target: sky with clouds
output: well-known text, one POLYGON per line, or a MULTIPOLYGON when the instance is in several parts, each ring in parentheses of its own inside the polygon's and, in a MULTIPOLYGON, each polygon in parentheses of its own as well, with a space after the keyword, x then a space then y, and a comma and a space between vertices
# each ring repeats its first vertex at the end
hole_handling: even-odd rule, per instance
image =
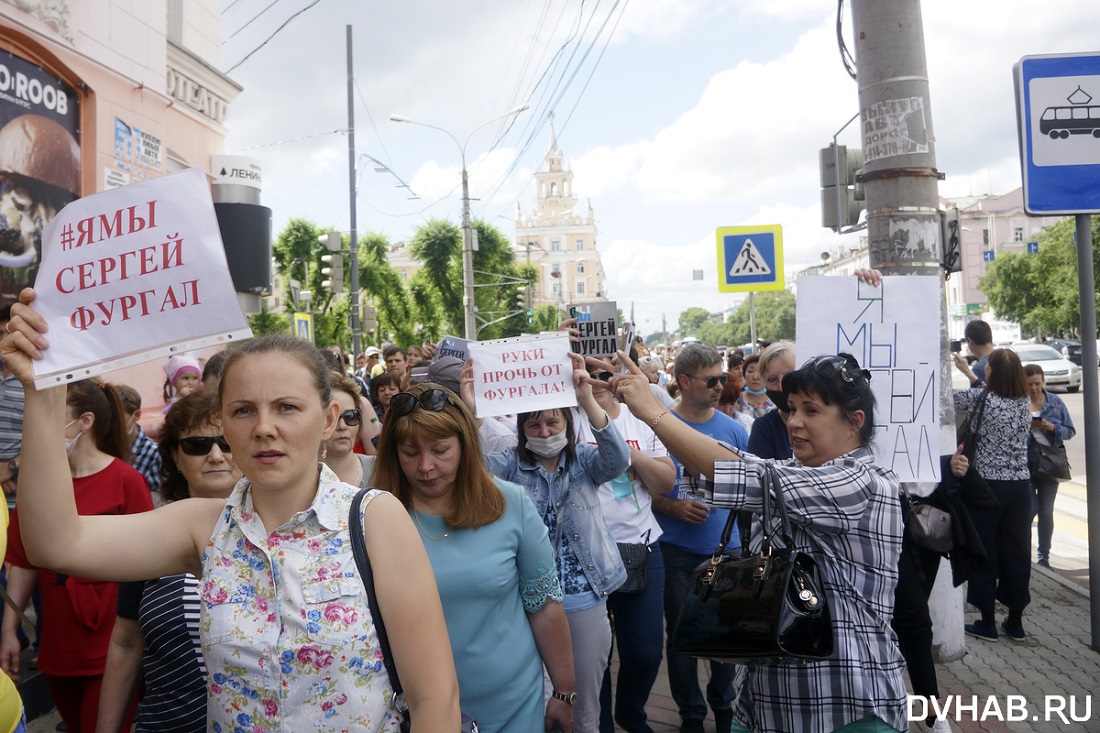
MULTIPOLYGON (((357 227, 403 242, 428 218, 460 219, 460 151, 454 140, 437 130, 389 121, 391 113, 444 129, 465 144, 473 212, 512 236, 517 201, 526 211, 533 207, 532 177, 548 149, 548 113, 553 111, 558 142, 574 172, 578 204, 593 203, 610 297, 627 311, 632 303, 641 334, 660 330, 662 314, 672 330, 680 312, 691 305, 719 311, 740 299, 717 292, 714 229, 720 226, 782 224, 787 278, 847 241, 820 226, 818 152, 858 109, 857 87, 842 66, 836 38, 836 4, 828 0, 485 0, 475 2, 319 0, 272 37, 279 26, 315 0, 222 0, 223 39, 221 64, 244 89, 230 109, 226 152, 257 157, 264 169, 263 204, 272 207, 276 232, 295 216, 344 230, 349 228, 346 25, 353 25, 356 152, 380 161, 392 174, 364 158, 358 169, 357 227), (508 120, 484 124, 525 103, 530 109, 508 120), (704 283, 692 282, 693 269, 704 270, 704 283)), ((1096 51, 1100 6, 1095 0, 924 0, 922 7, 938 168, 946 174, 940 190, 945 197, 1008 192, 1020 182, 1011 66, 1023 55, 1096 51)), ((840 134, 840 143, 859 146, 855 124, 840 134)), ((851 49, 851 3, 844 5, 844 31, 851 49)))

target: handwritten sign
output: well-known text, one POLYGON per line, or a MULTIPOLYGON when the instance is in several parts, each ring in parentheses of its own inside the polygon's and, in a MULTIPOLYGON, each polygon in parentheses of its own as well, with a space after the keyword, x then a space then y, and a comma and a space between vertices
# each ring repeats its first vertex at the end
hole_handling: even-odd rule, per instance
POLYGON ((74 201, 59 213, 44 233, 42 262, 34 285, 38 296, 34 306, 50 324, 50 345, 43 360, 35 362, 36 386, 45 387, 85 378, 122 367, 252 336, 237 301, 204 171, 192 170, 106 191, 74 201))
POLYGON ((565 333, 555 333, 551 335, 477 342, 470 342, 468 346, 470 355, 473 359, 473 372, 477 418, 481 418, 547 409, 571 407, 577 404, 572 382, 572 363, 569 355, 570 343, 565 333))
POLYGON ((844 352, 852 354, 872 374, 871 385, 876 401, 873 447, 878 465, 892 469, 902 481, 939 481, 940 382, 940 300, 938 280, 934 277, 885 277, 878 288, 860 282, 854 277, 810 276, 799 278, 796 313, 796 340, 799 365, 814 356, 844 352))
POLYGON ((569 316, 577 318, 576 328, 580 331, 580 341, 572 343, 572 350, 582 356, 612 356, 618 348, 618 320, 616 303, 612 301, 573 304, 569 306, 569 316))

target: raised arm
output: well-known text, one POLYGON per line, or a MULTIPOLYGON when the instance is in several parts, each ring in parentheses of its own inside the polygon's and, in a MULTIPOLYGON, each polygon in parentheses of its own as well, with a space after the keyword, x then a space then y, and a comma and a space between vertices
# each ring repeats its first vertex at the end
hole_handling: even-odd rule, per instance
POLYGON ((683 464, 685 471, 714 480, 714 461, 740 458, 716 440, 698 432, 682 421, 670 416, 669 412, 650 390, 648 379, 623 351, 618 351, 619 360, 627 366, 627 373, 613 378, 612 384, 616 397, 639 419, 647 424, 671 453, 683 464))
POLYGON ((220 500, 192 499, 174 503, 157 511, 129 515, 79 516, 76 510, 72 478, 64 446, 66 392, 64 386, 38 390, 34 387, 32 362, 40 358, 48 347, 46 323, 30 306, 35 292, 28 288, 21 293, 20 302, 13 306, 8 336, 0 343, 0 355, 25 388, 20 505, 20 529, 29 560, 36 565, 80 577, 119 581, 144 579, 183 572, 201 575, 201 553, 224 503, 220 500))
POLYGON ((384 619, 397 671, 402 683, 414 733, 458 730, 460 722, 459 693, 452 653, 443 612, 430 562, 406 510, 396 498, 388 493, 374 497, 364 510, 364 533, 373 571, 379 610, 384 619))

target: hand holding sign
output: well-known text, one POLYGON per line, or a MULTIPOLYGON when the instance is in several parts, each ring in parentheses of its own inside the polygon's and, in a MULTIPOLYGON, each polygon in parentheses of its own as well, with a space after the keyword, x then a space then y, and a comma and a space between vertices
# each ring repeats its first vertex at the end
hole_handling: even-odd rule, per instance
POLYGON ((477 417, 486 417, 555 408, 576 406, 575 380, 570 359, 568 338, 564 334, 531 339, 505 339, 496 341, 472 342, 467 346, 473 359, 472 374, 477 417))
POLYGON ((34 391, 33 361, 43 359, 43 350, 50 346, 43 334, 47 332, 48 326, 44 320, 30 305, 37 296, 32 288, 24 288, 20 294, 18 302, 11 307, 11 318, 7 326, 8 333, 0 344, 0 355, 8 368, 28 392, 34 391))

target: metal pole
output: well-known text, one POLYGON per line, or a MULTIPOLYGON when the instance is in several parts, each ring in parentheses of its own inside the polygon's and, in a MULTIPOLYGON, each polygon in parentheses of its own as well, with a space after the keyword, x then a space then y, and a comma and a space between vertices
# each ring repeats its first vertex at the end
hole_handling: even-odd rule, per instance
POLYGON ((360 353, 360 306, 356 206, 356 163, 354 121, 354 86, 352 40, 352 27, 349 23, 346 27, 347 48, 348 150, 350 213, 349 263, 350 271, 352 348, 352 365, 360 353))
MULTIPOLYGON (((939 222, 938 180, 920 0, 852 0, 853 33, 857 63, 858 93, 864 164, 861 178, 865 187, 870 265, 886 275, 925 275, 939 278, 941 298, 941 355, 949 354, 941 267, 942 247, 939 222)), ((941 662, 961 657, 965 652, 961 593, 939 582, 930 602, 938 645, 936 651, 941 662)), ((950 364, 946 356, 939 359, 941 421, 938 451, 952 453, 955 439, 950 364)), ((910 485, 911 492, 925 496, 933 487, 925 484, 910 485)))
MULTIPOLYGON (((1097 348, 1096 339, 1097 327, 1091 215, 1079 214, 1075 216, 1077 259, 1080 300, 1080 329, 1082 349, 1083 379, 1082 389, 1084 396, 1084 439, 1087 445, 1094 445, 1100 433, 1100 407, 1097 370, 1088 366, 1097 364, 1097 348)), ((1100 514, 1100 451, 1086 450, 1085 454, 1086 468, 1086 496, 1088 516, 1094 519, 1088 523, 1091 648, 1100 651, 1100 521, 1095 520, 1100 514)))
POLYGON ((476 314, 474 291, 473 254, 470 215, 470 204, 467 172, 464 147, 460 146, 462 165, 462 214, 463 246, 464 324, 465 338, 469 340, 477 339, 476 314))
POLYGON ((759 353, 757 346, 757 336, 755 316, 755 293, 752 291, 749 292, 750 322, 750 342, 752 345, 752 353, 759 353))

